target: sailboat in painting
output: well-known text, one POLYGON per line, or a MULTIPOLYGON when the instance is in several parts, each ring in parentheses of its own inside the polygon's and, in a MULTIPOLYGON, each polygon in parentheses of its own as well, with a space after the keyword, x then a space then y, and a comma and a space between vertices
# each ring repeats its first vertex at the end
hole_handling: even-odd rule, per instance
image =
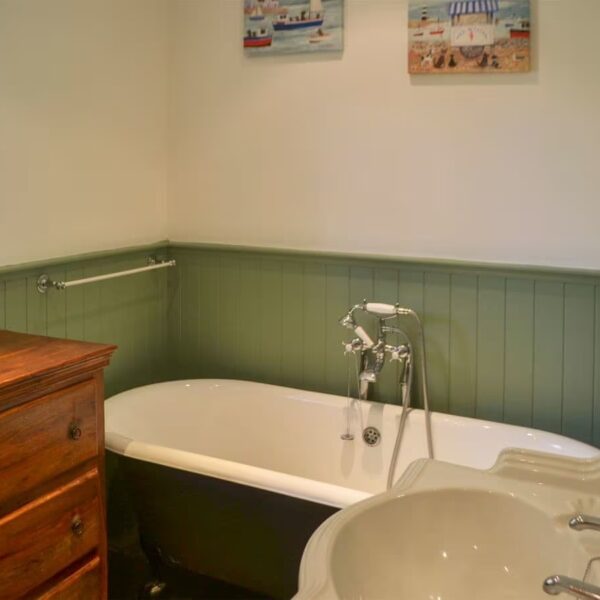
POLYGON ((273 27, 275 31, 285 31, 309 28, 321 27, 324 21, 325 15, 321 0, 310 0, 309 11, 304 10, 300 14, 295 16, 287 15, 282 15, 277 19, 273 21, 273 27))
POLYGON ((252 15, 257 7, 261 9, 261 13, 265 15, 274 15, 287 13, 287 8, 280 6, 279 0, 245 0, 244 5, 244 11, 245 15, 252 15))
POLYGON ((252 12, 248 18, 252 21, 261 21, 265 18, 262 10, 261 6, 257 4, 254 8, 252 12))

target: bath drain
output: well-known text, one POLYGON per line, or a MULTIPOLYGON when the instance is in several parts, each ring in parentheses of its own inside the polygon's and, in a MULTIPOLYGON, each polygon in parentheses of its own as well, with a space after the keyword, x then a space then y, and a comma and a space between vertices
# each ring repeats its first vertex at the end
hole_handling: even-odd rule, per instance
POLYGON ((365 443, 369 446, 377 446, 381 439, 381 433, 377 428, 373 427, 368 427, 363 430, 363 439, 365 443))

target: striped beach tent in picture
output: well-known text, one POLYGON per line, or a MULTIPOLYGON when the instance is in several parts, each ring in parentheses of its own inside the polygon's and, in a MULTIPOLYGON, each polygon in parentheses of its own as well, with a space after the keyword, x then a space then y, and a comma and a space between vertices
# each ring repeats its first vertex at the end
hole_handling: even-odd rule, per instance
POLYGON ((450 2, 449 12, 451 17, 455 17, 470 14, 480 14, 482 13, 490 15, 499 12, 499 0, 460 0, 450 2))

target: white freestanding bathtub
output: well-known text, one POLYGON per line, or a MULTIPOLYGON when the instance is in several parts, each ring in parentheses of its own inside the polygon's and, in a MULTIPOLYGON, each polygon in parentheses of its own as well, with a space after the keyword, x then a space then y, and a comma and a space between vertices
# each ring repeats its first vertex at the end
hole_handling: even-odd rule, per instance
MULTIPOLYGON (((141 533, 146 549, 183 566, 276 597, 291 597, 296 591, 297 571, 304 545, 316 527, 335 511, 384 491, 401 411, 398 406, 352 400, 349 412, 347 398, 256 383, 226 380, 192 380, 155 384, 122 393, 106 401, 106 446, 109 451, 122 456, 139 516, 141 533), (375 427, 382 433, 379 445, 366 445, 361 434, 366 427, 375 427), (342 440, 349 421, 354 440, 342 440)), ((525 428, 436 413, 431 416, 435 459, 481 469, 491 469, 503 448, 521 448, 581 458, 600 456, 599 450, 565 437, 525 428)), ((415 409, 409 416, 397 466, 396 480, 413 460, 427 456, 424 413, 415 409)))

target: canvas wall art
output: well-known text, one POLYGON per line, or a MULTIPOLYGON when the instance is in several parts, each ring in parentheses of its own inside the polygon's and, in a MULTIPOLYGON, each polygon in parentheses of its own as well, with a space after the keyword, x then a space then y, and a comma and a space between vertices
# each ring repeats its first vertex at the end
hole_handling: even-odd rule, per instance
POLYGON ((439 73, 515 73, 530 71, 530 0, 409 0, 409 73, 414 74, 439 73))
POLYGON ((343 49, 343 0, 244 0, 244 49, 251 55, 285 54, 306 52, 339 51, 343 49))

